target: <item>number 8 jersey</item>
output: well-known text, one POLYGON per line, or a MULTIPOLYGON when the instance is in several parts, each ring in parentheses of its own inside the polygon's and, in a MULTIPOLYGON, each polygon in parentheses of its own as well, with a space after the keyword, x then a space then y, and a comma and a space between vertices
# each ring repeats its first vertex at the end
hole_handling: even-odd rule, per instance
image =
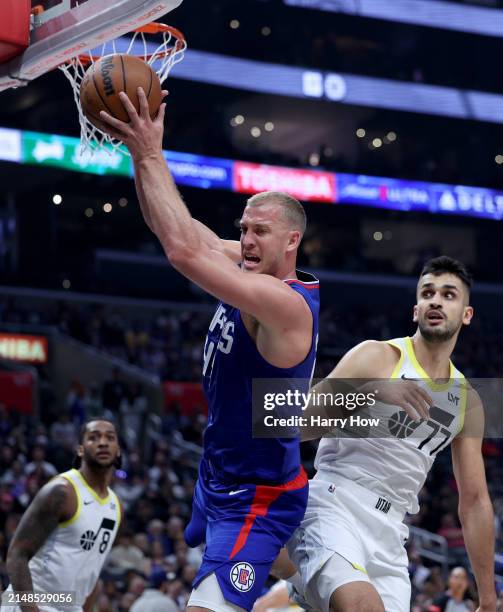
POLYGON ((386 341, 400 351, 400 357, 391 378, 412 379, 430 395, 434 403, 430 410, 430 420, 414 423, 401 408, 380 403, 368 409, 370 416, 379 418, 379 427, 369 429, 368 437, 324 437, 320 442, 315 462, 316 469, 334 473, 351 480, 389 500, 395 507, 412 514, 419 512, 418 495, 434 462, 436 455, 450 444, 463 428, 466 407, 467 383, 463 374, 450 362, 450 379, 444 384, 437 384, 430 379, 417 360, 411 337, 406 337, 386 341))
MULTIPOLYGON (((59 591, 76 592, 75 606, 66 605, 63 609, 67 611, 81 610, 87 597, 92 591, 98 579, 103 565, 111 549, 117 533, 121 518, 120 504, 116 495, 109 487, 107 498, 100 498, 88 484, 78 470, 73 469, 59 475, 69 481, 75 490, 77 501, 77 509, 75 515, 67 521, 59 524, 55 530, 47 539, 44 544, 29 562, 29 567, 33 582, 34 591, 50 593, 59 591)), ((51 604, 50 609, 59 609, 58 604, 51 604)))

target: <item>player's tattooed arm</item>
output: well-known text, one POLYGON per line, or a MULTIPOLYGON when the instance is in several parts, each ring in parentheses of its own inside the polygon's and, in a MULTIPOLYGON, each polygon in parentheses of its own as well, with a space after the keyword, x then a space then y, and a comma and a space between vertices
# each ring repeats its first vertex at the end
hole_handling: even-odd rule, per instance
MULTIPOLYGON (((33 591, 33 583, 28 564, 30 560, 42 546, 48 537, 56 528, 59 523, 69 519, 76 512, 77 502, 71 485, 63 479, 57 478, 47 484, 38 492, 33 501, 24 514, 16 530, 7 554, 6 566, 13 590, 17 592, 28 591, 33 591)), ((32 612, 38 608, 32 605, 21 606, 23 612, 32 612)))

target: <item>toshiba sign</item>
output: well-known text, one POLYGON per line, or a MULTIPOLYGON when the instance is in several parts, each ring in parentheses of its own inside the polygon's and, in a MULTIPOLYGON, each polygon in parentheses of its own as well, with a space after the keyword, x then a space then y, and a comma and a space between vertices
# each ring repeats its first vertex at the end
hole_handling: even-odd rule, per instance
POLYGON ((336 193, 335 178, 334 173, 298 169, 294 169, 240 162, 234 162, 234 190, 243 193, 254 193, 266 191, 283 191, 301 200, 308 201, 334 202, 336 193))
POLYGON ((16 334, 0 333, 0 358, 3 358, 33 363, 46 363, 48 359, 48 346, 47 337, 39 336, 20 335, 16 334))

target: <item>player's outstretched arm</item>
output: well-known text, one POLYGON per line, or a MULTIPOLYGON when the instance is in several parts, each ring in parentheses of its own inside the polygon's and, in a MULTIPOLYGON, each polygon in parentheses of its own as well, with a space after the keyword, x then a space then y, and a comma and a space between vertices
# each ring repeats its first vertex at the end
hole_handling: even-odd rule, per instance
MULTIPOLYGON (((48 483, 38 492, 33 501, 25 512, 15 532, 7 554, 6 565, 7 571, 14 592, 33 591, 33 583, 28 564, 30 560, 42 546, 59 523, 69 519, 76 512, 77 502, 73 489, 68 482, 60 478, 56 478, 48 483)), ((39 609, 35 606, 24 605, 20 607, 23 612, 32 612, 39 609)))
POLYGON ((456 437, 451 446, 454 473, 459 491, 459 505, 458 510, 465 543, 477 584, 480 603, 479 612, 496 612, 496 594, 494 586, 494 521, 493 510, 487 487, 483 458, 481 449, 484 425, 484 417, 482 404, 476 391, 470 390, 463 431, 456 437))
MULTIPOLYGON (((389 380, 399 358, 397 350, 385 342, 368 340, 359 344, 346 353, 327 378, 311 389, 310 398, 303 415, 308 417, 313 416, 336 418, 346 417, 351 413, 343 407, 332 406, 329 402, 326 408, 326 402, 320 401, 318 397, 327 397, 336 393, 359 393, 374 392, 377 388, 379 401, 402 408, 413 419, 428 418, 428 411, 433 402, 430 396, 420 387, 410 380, 389 380)), ((324 427, 316 428, 302 428, 302 441, 319 438, 330 430, 324 427)))
POLYGON ((136 189, 142 213, 147 224, 160 240, 167 254, 181 248, 210 250, 215 248, 236 262, 240 261, 240 252, 239 243, 232 241, 224 241, 203 224, 193 219, 183 201, 173 181, 162 152, 163 127, 165 104, 161 105, 157 117, 152 121, 149 114, 147 98, 141 87, 139 91, 140 111, 139 115, 126 94, 122 91, 119 95, 131 119, 128 124, 118 120, 103 112, 101 117, 110 134, 123 141, 130 151, 134 164, 136 189))

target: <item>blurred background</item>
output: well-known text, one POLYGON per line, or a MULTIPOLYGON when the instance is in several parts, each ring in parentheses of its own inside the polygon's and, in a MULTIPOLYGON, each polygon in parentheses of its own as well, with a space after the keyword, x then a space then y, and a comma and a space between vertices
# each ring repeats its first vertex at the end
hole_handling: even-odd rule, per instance
MULTIPOLYGON (((188 0, 164 20, 183 31, 190 47, 185 59, 170 74, 164 149, 183 196, 193 215, 225 238, 239 239, 238 222, 248 194, 271 189, 287 190, 304 202, 309 222, 299 265, 320 277, 322 307, 317 377, 327 374, 348 349, 365 338, 384 339, 413 333, 412 310, 418 273, 426 260, 443 253, 463 260, 477 280, 472 295, 476 316, 471 326, 462 333, 453 361, 468 376, 499 377, 503 370, 503 237, 503 77, 497 62, 503 54, 503 1, 394 0, 390 3, 367 0, 220 0, 194 4, 188 0)), ((39 488, 54 474, 70 468, 79 425, 90 416, 106 414, 119 426, 126 459, 114 486, 126 509, 126 523, 104 574, 97 610, 127 612, 147 587, 160 589, 182 610, 202 556, 200 550, 188 550, 181 535, 189 514, 207 410, 199 383, 205 334, 215 302, 172 269, 139 213, 129 159, 117 154, 89 158, 79 152, 79 125, 70 85, 57 69, 24 87, 0 93, 0 548, 2 561, 18 521, 39 488)), ((457 515, 457 495, 448 451, 441 453, 421 495, 422 511, 408 520, 414 531, 409 548, 414 612, 427 611, 446 590, 450 567, 469 567, 457 515)), ((486 439, 483 452, 496 513, 498 589, 503 590, 503 551, 500 525, 503 514, 502 442, 486 439)), ((315 444, 303 446, 305 465, 311 472, 315 444)), ((477 601, 469 573, 467 597, 477 601)), ((8 578, 0 561, 0 581, 5 588, 8 578)), ((48 9, 60 0, 43 0, 48 9)))

